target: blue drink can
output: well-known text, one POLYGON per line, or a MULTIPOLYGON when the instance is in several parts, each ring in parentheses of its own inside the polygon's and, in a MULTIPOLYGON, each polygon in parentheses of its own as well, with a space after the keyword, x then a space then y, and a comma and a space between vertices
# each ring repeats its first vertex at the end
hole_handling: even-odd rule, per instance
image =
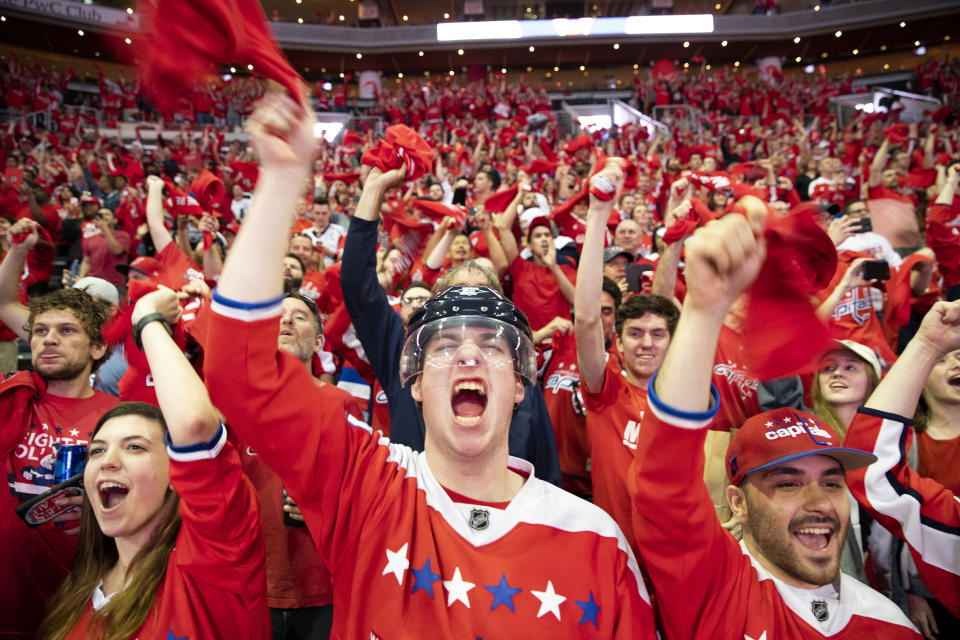
POLYGON ((55 484, 59 484, 69 479, 78 474, 83 472, 85 466, 87 454, 87 449, 86 445, 61 445, 56 452, 56 459, 54 473, 54 480, 55 484))

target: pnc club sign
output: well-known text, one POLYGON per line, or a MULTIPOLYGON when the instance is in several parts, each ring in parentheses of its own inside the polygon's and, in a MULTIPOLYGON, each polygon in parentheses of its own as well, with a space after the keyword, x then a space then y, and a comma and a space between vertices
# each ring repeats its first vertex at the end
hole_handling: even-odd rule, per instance
POLYGON ((138 20, 121 9, 83 4, 84 3, 68 0, 0 0, 0 9, 6 9, 30 14, 38 18, 46 17, 70 22, 109 27, 137 27, 138 20))

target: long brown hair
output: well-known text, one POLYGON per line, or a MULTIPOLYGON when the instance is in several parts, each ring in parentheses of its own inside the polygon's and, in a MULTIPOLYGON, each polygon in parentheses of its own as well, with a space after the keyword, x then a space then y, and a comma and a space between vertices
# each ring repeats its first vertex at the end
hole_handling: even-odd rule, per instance
MULTIPOLYGON (((169 556, 174 547, 181 524, 179 496, 170 488, 161 507, 161 522, 145 546, 136 554, 127 570, 124 588, 99 610, 95 612, 86 631, 86 637, 101 640, 127 640, 143 625, 155 602, 156 592, 165 573, 169 556)), ((78 550, 71 566, 71 572, 53 597, 48 614, 41 625, 38 636, 43 640, 61 640, 72 630, 86 611, 94 591, 104 576, 119 561, 115 540, 103 533, 96 519, 88 496, 84 494, 78 550)), ((138 416, 157 422, 166 433, 167 429, 159 408, 140 402, 126 402, 118 405, 103 415, 97 423, 94 436, 109 419, 121 416, 138 416)))
POLYGON ((925 391, 920 395, 913 419, 913 427, 916 434, 926 430, 931 416, 931 412, 930 407, 925 395, 925 391))
MULTIPOLYGON (((832 405, 825 401, 821 391, 820 380, 821 373, 818 369, 813 382, 813 413, 829 424, 841 438, 845 438, 848 425, 844 425, 837 415, 832 405)), ((868 376, 868 380, 865 394, 861 404, 865 404, 867 400, 879 384, 879 379, 873 366, 851 351, 846 350, 864 363, 868 376)))

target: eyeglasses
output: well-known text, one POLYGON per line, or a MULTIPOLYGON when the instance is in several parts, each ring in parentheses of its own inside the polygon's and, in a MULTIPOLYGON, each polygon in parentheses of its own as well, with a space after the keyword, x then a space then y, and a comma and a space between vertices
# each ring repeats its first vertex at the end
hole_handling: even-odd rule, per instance
POLYGON ((430 299, 429 295, 424 297, 417 297, 405 298, 401 299, 401 305, 405 307, 414 305, 421 306, 430 299))

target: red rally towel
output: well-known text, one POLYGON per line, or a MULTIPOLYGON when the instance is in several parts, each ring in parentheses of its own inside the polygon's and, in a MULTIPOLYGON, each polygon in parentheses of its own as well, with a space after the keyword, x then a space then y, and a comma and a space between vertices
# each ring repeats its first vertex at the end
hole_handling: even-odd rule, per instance
POLYGON ((387 128, 385 138, 377 142, 375 146, 364 153, 361 159, 362 164, 378 168, 385 172, 407 165, 406 181, 412 181, 431 171, 434 154, 433 148, 420 136, 412 129, 404 125, 394 125, 387 128))
POLYGON ((887 128, 884 133, 885 137, 893 144, 901 144, 906 143, 909 139, 909 129, 908 125, 902 123, 898 123, 887 128))
POLYGON ((384 227, 390 235, 391 241, 399 247, 401 256, 394 261, 395 270, 394 277, 395 281, 403 275, 413 264, 422 251, 429 237, 434 231, 433 225, 429 222, 421 222, 401 208, 395 208, 394 213, 384 219, 384 227))
POLYGON ((765 237, 767 244, 767 256, 759 275, 750 289, 744 331, 750 349, 746 351, 747 368, 761 381, 799 373, 812 363, 817 354, 824 351, 828 343, 827 329, 817 318, 808 296, 829 284, 836 270, 837 254, 831 239, 819 226, 812 207, 798 209, 783 217, 768 216, 765 237))
MULTIPOLYGON (((37 244, 38 246, 42 243, 53 244, 52 238, 48 230, 42 226, 37 226, 38 236, 39 236, 37 244)), ((30 232, 29 231, 25 233, 21 233, 11 234, 9 239, 12 244, 19 244, 25 240, 29 236, 30 232)))
POLYGON ((251 191, 254 187, 258 179, 259 169, 256 162, 247 162, 235 161, 230 164, 230 168, 237 174, 234 178, 234 183, 239 183, 245 191, 251 191))
POLYGON ((519 183, 501 190, 489 196, 484 202, 483 206, 485 211, 492 212, 504 212, 509 204, 514 200, 518 192, 519 183))
MULTIPOLYGON (((131 281, 128 293, 129 304, 118 312, 103 326, 103 338, 109 344, 124 343, 124 355, 128 363, 128 368, 120 380, 118 388, 121 401, 141 401, 157 405, 155 387, 149 382, 150 369, 146 356, 135 344, 132 335, 132 315, 135 304, 141 297, 157 289, 159 285, 149 282, 131 281)), ((182 350, 187 346, 183 320, 180 320, 174 328, 174 339, 178 347, 182 350)))
POLYGON ((5 425, 0 431, 0 455, 7 456, 23 438, 32 417, 33 402, 38 401, 44 394, 46 390, 46 383, 39 375, 31 371, 15 371, 9 373, 0 380, 0 413, 3 417, 5 425))
POLYGON ((252 64, 255 75, 274 80, 287 89, 298 102, 302 102, 301 79, 279 49, 260 3, 255 0, 159 0, 140 3, 141 23, 146 36, 144 46, 137 49, 140 61, 138 65, 144 85, 151 95, 154 103, 163 111, 175 111, 182 88, 196 86, 215 72, 218 65, 230 63, 252 64))
POLYGON ((585 134, 581 134, 566 144, 563 150, 570 154, 574 153, 580 149, 593 146, 593 141, 589 135, 585 134))
POLYGON ((194 197, 176 187, 173 182, 169 177, 165 177, 164 181, 166 185, 167 193, 167 197, 166 208, 174 218, 183 215, 201 217, 203 214, 203 209, 194 197))
MULTIPOLYGON (((572 212, 575 206, 580 202, 588 199, 588 190, 585 188, 578 193, 570 197, 556 208, 552 210, 549 217, 560 230, 563 235, 575 237, 576 233, 572 226, 574 221, 572 212)), ((584 181, 584 187, 588 185, 588 181, 584 181)))
POLYGON ((344 145, 363 144, 366 142, 364 138, 354 130, 347 129, 343 135, 342 144, 344 145))
POLYGON ((446 205, 440 202, 429 200, 414 199, 411 203, 414 208, 424 213, 432 219, 441 220, 445 217, 450 217, 456 220, 459 226, 463 226, 467 216, 467 209, 462 205, 446 205))
POLYGON ((553 174, 559 166, 559 162, 555 161, 550 161, 538 158, 531 161, 529 167, 523 167, 525 172, 531 175, 547 173, 548 174, 553 174))
MULTIPOLYGON (((191 185, 190 189, 193 193, 195 198, 202 209, 210 212, 217 218, 221 217, 221 210, 224 206, 224 202, 227 197, 226 191, 223 181, 208 170, 204 169, 198 175, 191 185)), ((203 250, 208 251, 212 245, 214 235, 210 232, 204 232, 203 241, 203 250)))
POLYGON ((912 292, 910 286, 910 277, 913 267, 920 262, 931 261, 929 257, 922 254, 915 253, 906 257, 897 269, 891 269, 891 278, 885 283, 886 297, 883 310, 882 326, 885 337, 895 348, 900 328, 909 322, 911 313, 911 302, 912 292))
POLYGON ((691 234, 699 226, 719 217, 719 215, 710 210, 702 201, 697 198, 691 198, 691 209, 686 218, 678 220, 665 230, 663 240, 667 245, 672 244, 682 239, 691 234))
POLYGON ((358 181, 360 177, 360 172, 351 172, 349 173, 324 173, 323 178, 326 183, 330 184, 335 181, 340 180, 347 184, 350 184, 358 181))
POLYGON ((538 141, 539 146, 544 154, 545 159, 549 162, 554 162, 558 160, 558 156, 549 140, 543 137, 541 137, 538 141))

